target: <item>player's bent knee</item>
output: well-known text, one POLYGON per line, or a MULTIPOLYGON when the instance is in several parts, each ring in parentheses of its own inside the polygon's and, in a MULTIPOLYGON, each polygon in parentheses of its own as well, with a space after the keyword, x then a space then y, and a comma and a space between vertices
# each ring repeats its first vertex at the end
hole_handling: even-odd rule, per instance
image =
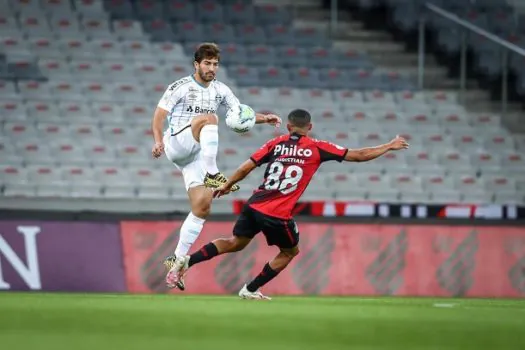
POLYGON ((201 128, 206 125, 218 125, 218 117, 214 114, 201 114, 203 115, 199 115, 192 119, 191 123, 192 127, 201 128))
POLYGON ((195 186, 197 187, 190 188, 188 192, 189 198, 190 196, 191 209, 194 214, 195 215, 202 218, 206 218, 209 214, 211 209, 212 197, 212 192, 208 189, 203 186, 195 186))
POLYGON ((281 249, 281 251, 290 261, 300 253, 298 246, 295 246, 295 247, 288 249, 281 249))
POLYGON ((192 208, 192 212, 197 216, 201 218, 206 218, 210 213, 211 207, 211 203, 205 200, 202 200, 198 202, 192 208))
POLYGON ((196 117, 192 119, 191 124, 191 128, 194 139, 198 142, 200 142, 200 134, 203 127, 207 125, 218 125, 218 117, 214 114, 204 114, 196 117))
POLYGON ((206 124, 211 125, 218 125, 218 118, 216 114, 207 114, 202 116, 206 117, 205 118, 206 122, 206 124))
POLYGON ((247 238, 243 237, 233 236, 235 237, 230 238, 229 241, 231 245, 231 251, 238 251, 242 250, 248 245, 251 240, 247 238))
POLYGON ((210 206, 202 205, 203 206, 198 206, 194 209, 192 209, 192 211, 196 217, 205 218, 209 216, 210 212, 210 206))

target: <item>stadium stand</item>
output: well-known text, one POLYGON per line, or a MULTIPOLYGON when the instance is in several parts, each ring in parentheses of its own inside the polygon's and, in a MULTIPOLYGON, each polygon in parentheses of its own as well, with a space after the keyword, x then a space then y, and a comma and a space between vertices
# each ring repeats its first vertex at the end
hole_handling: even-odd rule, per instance
MULTIPOLYGON (((199 1, 179 0, 162 1, 138 0, 8 0, 0 4, 0 184, 3 197, 146 198, 178 198, 185 196, 178 172, 166 161, 153 161, 150 154, 152 140, 149 129, 151 114, 167 84, 192 72, 191 53, 200 41, 217 41, 223 48, 222 70, 219 79, 230 85, 241 101, 262 112, 274 112, 284 117, 292 108, 303 107, 312 111, 315 119, 314 136, 352 147, 367 146, 385 142, 398 133, 408 138, 411 145, 410 151, 389 156, 370 163, 353 165, 325 164, 304 199, 356 199, 391 202, 525 203, 525 138, 514 135, 502 125, 499 116, 490 114, 473 114, 460 104, 456 91, 418 90, 411 76, 377 66, 365 51, 348 50, 335 45, 326 33, 314 26, 297 28, 287 25, 295 17, 289 6, 255 5, 246 0, 199 1)), ((269 127, 258 127, 244 136, 235 135, 222 124, 219 166, 228 174, 256 148, 277 133, 269 127)), ((498 15, 510 10, 506 5, 471 8, 459 1, 437 1, 470 17, 475 10, 477 23, 510 35, 521 28, 521 22, 508 21, 498 15), (498 21, 487 20, 487 13, 494 14, 498 21)), ((417 24, 417 2, 389 0, 400 28, 411 28, 417 24)), ((483 42, 472 39, 481 53, 478 65, 494 73, 499 72, 494 60, 495 51, 483 42)), ((451 29, 436 20, 440 42, 446 50, 457 50, 457 37, 451 29)), ((254 174, 233 197, 245 199, 260 179, 254 174)), ((518 60, 512 59, 513 67, 525 90, 525 71, 518 60)), ((360 0, 363 7, 374 1, 360 0)))

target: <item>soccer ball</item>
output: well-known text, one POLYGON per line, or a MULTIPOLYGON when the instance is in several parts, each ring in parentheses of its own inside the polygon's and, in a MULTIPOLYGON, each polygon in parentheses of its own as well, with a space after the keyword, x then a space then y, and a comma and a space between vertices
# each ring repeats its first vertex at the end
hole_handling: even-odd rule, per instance
POLYGON ((256 119, 256 115, 254 110, 248 105, 240 104, 240 113, 237 115, 233 115, 227 116, 226 121, 227 125, 234 131, 238 133, 245 133, 252 129, 255 124, 256 119))

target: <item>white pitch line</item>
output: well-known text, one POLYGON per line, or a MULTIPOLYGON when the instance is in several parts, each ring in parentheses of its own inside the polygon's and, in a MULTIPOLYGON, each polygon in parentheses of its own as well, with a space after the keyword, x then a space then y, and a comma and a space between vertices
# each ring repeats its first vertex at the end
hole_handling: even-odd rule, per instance
POLYGON ((458 304, 442 303, 437 303, 433 304, 434 307, 443 308, 452 308, 456 306, 458 304))

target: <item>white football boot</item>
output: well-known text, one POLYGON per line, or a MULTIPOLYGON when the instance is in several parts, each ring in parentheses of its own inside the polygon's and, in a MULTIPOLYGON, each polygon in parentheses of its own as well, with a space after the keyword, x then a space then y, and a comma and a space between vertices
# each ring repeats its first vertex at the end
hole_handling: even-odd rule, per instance
POLYGON ((240 298, 244 299, 255 300, 271 300, 271 298, 262 294, 260 290, 254 291, 256 292, 251 292, 247 289, 247 285, 245 284, 238 294, 240 298))
POLYGON ((182 291, 186 290, 185 289, 184 276, 189 268, 188 263, 191 256, 187 255, 186 256, 180 257, 171 256, 165 259, 164 264, 169 270, 166 276, 166 283, 168 288, 174 288, 176 287, 182 291))

